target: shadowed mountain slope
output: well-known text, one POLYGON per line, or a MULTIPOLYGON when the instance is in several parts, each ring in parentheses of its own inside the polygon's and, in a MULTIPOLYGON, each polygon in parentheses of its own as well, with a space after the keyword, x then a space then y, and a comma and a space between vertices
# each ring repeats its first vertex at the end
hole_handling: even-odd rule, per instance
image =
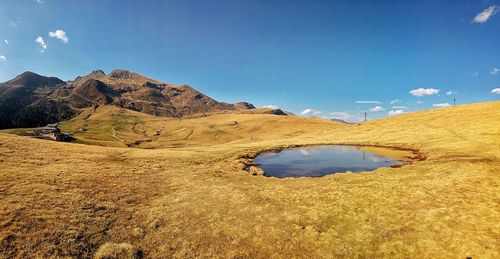
POLYGON ((66 119, 74 115, 74 111, 62 103, 61 105, 46 99, 57 87, 67 84, 58 78, 41 76, 32 72, 24 72, 13 79, 0 84, 0 128, 7 128, 23 126, 27 127, 40 125, 48 121, 57 121, 66 119))

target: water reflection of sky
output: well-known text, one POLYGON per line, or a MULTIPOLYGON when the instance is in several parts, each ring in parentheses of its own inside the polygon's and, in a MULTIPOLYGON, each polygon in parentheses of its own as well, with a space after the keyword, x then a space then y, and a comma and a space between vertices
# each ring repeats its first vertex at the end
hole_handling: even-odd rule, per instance
POLYGON ((290 149, 278 152, 271 152, 262 154, 256 157, 254 161, 257 164, 264 170, 266 176, 282 177, 304 177, 302 176, 313 177, 322 176, 334 173, 350 171, 355 172, 375 170, 380 167, 387 167, 399 161, 348 146, 338 146, 332 145, 328 146, 305 147, 290 149))

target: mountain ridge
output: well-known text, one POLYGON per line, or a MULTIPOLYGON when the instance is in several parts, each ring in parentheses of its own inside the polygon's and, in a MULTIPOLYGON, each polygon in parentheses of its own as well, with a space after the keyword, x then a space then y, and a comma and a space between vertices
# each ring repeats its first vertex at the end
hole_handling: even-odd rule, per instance
MULTIPOLYGON (((30 71, 25 72, 8 81, 0 83, 0 129, 7 128, 37 127, 45 124, 69 119, 80 113, 85 109, 105 105, 110 105, 158 116, 175 117, 179 118, 190 115, 226 111, 252 110, 256 107, 249 103, 241 102, 233 104, 218 101, 200 92, 188 85, 167 83, 144 76, 127 70, 116 69, 108 74, 101 70, 95 70, 86 75, 77 77, 72 81, 64 81, 56 77, 43 76, 30 71)), ((278 115, 286 114, 280 110, 262 111, 278 115)))

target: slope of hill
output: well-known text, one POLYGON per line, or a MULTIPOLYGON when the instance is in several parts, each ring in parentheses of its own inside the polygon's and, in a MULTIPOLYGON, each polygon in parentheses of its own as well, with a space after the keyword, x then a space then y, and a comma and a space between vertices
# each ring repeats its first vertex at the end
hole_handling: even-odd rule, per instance
POLYGON ((321 119, 310 119, 302 117, 288 116, 278 119, 274 118, 283 116, 273 116, 273 109, 261 110, 256 109, 258 114, 237 113, 221 114, 216 114, 188 119, 159 117, 107 105, 94 110, 89 110, 70 120, 59 125, 65 131, 74 133, 77 142, 105 146, 114 146, 148 148, 180 147, 242 142, 262 140, 271 136, 282 137, 285 131, 287 136, 294 136, 309 132, 320 132, 333 125, 338 125, 334 122, 328 123, 321 119), (86 131, 79 131, 83 127, 86 131))
MULTIPOLYGON (((500 101, 416 112, 357 125, 343 124, 324 120, 265 115, 226 114, 190 119, 167 119, 124 110, 123 114, 113 106, 84 111, 91 115, 86 121, 80 116, 66 123, 64 127, 75 128, 87 123, 90 131, 105 138, 107 143, 136 140, 142 132, 149 138, 159 128, 164 127, 154 145, 167 148, 156 150, 95 146, 45 141, 0 133, 0 226, 0 257, 90 257, 94 255, 122 251, 133 257, 134 253, 152 258, 167 257, 325 258, 374 258, 389 257, 412 258, 499 258, 500 177, 500 101), (294 144, 340 143, 384 145, 420 150, 428 158, 400 168, 381 168, 371 173, 337 174, 319 178, 280 179, 251 175, 245 171, 241 158, 263 150, 294 144), (117 139, 113 140, 113 126, 117 139)), ((89 140, 83 132, 80 140, 89 140)))
POLYGON ((4 128, 35 127, 71 118, 88 108, 104 105, 110 105, 154 115, 173 117, 180 117, 205 113, 254 109, 253 105, 246 103, 231 104, 217 101, 187 85, 178 85, 160 82, 135 73, 124 70, 115 70, 107 75, 102 71, 96 70, 84 76, 78 77, 73 81, 65 82, 57 78, 41 76, 31 72, 26 72, 7 82, 0 84, 0 129, 4 128))

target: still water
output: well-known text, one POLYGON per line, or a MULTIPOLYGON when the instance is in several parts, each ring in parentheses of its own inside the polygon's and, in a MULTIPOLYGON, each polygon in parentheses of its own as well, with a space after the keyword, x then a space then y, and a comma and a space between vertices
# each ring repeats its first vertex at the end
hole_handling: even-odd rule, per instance
POLYGON ((268 152, 260 154, 254 159, 254 163, 258 165, 264 172, 265 176, 269 176, 281 178, 288 177, 317 177, 337 173, 349 171, 354 172, 371 171, 381 167, 388 167, 394 164, 401 163, 401 161, 393 159, 380 155, 365 151, 358 147, 335 145, 325 145, 323 146, 304 147, 288 149, 278 152, 268 152))

